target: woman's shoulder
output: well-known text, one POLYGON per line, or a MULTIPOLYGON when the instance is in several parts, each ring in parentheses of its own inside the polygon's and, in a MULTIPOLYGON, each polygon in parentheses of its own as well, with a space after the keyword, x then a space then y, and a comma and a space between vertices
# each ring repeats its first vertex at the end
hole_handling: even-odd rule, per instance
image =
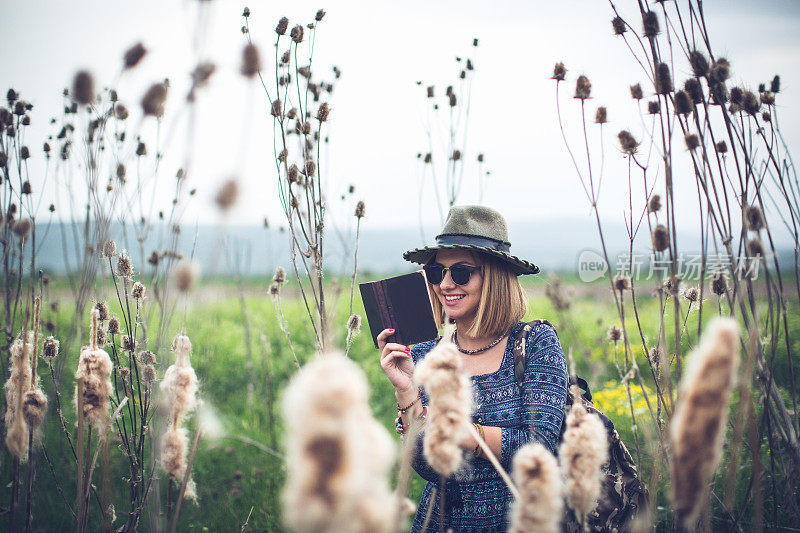
POLYGON ((426 355, 430 351, 437 345, 438 339, 433 339, 435 340, 425 341, 411 346, 411 354, 413 359, 415 363, 426 355))
POLYGON ((524 323, 521 330, 526 334, 520 334, 517 339, 517 343, 525 342, 525 355, 534 359, 551 355, 563 359, 564 357, 559 338, 553 325, 548 321, 544 319, 539 319, 530 322, 524 323))

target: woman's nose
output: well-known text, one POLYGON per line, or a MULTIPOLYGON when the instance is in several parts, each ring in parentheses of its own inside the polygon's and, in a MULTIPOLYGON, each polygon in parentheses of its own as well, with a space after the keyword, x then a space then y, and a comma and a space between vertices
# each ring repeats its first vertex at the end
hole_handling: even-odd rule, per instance
POLYGON ((452 279, 451 274, 449 270, 447 270, 444 274, 440 287, 447 288, 453 288, 456 286, 455 285, 452 279))

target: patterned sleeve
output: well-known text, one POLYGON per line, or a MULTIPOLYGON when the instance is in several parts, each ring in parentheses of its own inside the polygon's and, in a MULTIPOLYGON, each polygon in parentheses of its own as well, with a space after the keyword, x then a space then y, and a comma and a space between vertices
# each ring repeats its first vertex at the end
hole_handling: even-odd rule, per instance
POLYGON ((536 325, 530 332, 526 344, 526 363, 523 384, 522 406, 526 413, 525 418, 528 423, 520 427, 502 428, 501 463, 506 469, 510 468, 511 460, 518 449, 533 438, 544 445, 555 454, 564 412, 568 380, 565 356, 555 331, 547 324, 536 325))
MULTIPOLYGON (((417 473, 425 480, 434 482, 438 481, 440 476, 427 462, 424 457, 423 450, 423 445, 425 434, 424 429, 418 435, 416 448, 412 460, 412 466, 417 473)), ((415 365, 419 363, 423 356, 435 345, 435 341, 431 341, 412 346, 411 353, 415 365)), ((420 386, 421 396, 421 402, 424 406, 428 405, 428 397, 420 386)))

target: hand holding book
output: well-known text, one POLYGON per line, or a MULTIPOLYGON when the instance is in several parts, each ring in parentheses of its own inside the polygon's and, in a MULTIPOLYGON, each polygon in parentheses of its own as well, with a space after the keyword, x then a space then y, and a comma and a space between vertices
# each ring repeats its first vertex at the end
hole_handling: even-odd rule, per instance
POLYGON ((413 380, 414 366, 409 347, 395 342, 386 342, 396 333, 394 329, 389 328, 383 330, 377 337, 378 346, 381 352, 381 366, 390 381, 395 388, 398 396, 398 402, 406 396, 415 396, 417 388, 413 380))

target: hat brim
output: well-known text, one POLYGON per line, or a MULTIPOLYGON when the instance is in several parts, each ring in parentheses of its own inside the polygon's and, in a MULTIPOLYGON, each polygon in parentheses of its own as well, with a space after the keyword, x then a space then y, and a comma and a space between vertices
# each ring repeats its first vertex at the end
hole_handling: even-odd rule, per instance
POLYGON ((475 245, 458 244, 447 245, 429 246, 408 251, 403 254, 403 258, 408 261, 420 264, 427 264, 437 251, 443 249, 459 249, 478 252, 492 256, 506 263, 512 272, 517 275, 530 274, 537 274, 541 270, 534 264, 516 257, 508 253, 487 248, 475 245))

